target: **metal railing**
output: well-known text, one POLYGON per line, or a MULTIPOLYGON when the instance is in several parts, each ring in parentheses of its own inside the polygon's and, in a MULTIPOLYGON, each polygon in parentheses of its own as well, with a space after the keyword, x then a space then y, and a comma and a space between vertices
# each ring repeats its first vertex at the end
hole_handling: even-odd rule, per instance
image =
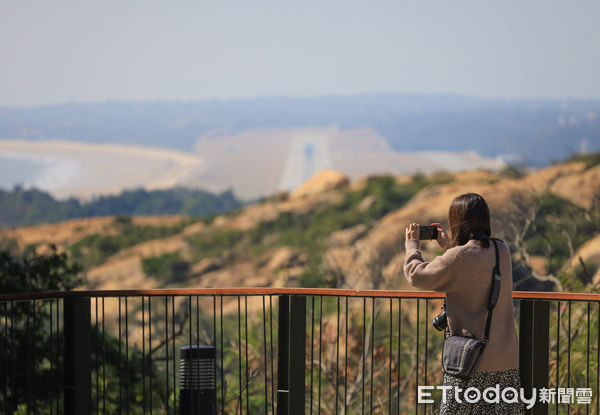
MULTIPOLYGON (((444 294, 418 291, 370 291, 311 289, 228 288, 119 291, 82 291, 0 295, 0 413, 79 414, 179 414, 179 348, 190 345, 210 345, 216 348, 216 414, 434 414, 438 404, 422 404, 417 401, 417 387, 442 384, 440 361, 442 334, 430 328, 430 321, 441 305, 444 294)), ((515 292, 514 297, 520 344, 520 374, 524 388, 585 388, 593 391, 590 404, 564 403, 537 404, 531 413, 576 414, 599 414, 600 294, 515 292)))

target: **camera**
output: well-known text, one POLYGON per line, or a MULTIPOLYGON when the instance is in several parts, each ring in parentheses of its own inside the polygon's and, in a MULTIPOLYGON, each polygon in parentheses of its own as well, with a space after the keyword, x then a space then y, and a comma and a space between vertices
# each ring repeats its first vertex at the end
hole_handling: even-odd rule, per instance
POLYGON ((442 312, 441 312, 433 318, 432 323, 433 327, 437 330, 441 332, 447 329, 448 325, 447 315, 445 306, 442 306, 442 312))
POLYGON ((419 239, 422 240, 434 240, 438 238, 438 232, 437 227, 431 226, 427 226, 421 225, 419 228, 420 231, 419 236, 420 234, 419 239))

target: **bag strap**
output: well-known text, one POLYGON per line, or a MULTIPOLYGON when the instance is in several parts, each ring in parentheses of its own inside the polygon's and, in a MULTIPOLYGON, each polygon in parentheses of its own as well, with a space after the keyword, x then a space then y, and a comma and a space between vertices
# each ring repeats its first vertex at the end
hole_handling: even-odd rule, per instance
POLYGON ((497 303, 499 297, 502 277, 501 276, 499 264, 499 252, 496 240, 490 238, 494 244, 495 252, 495 265, 492 274, 492 288, 488 304, 488 314, 486 323, 484 336, 483 343, 486 344, 488 343, 492 319, 493 311, 497 303))

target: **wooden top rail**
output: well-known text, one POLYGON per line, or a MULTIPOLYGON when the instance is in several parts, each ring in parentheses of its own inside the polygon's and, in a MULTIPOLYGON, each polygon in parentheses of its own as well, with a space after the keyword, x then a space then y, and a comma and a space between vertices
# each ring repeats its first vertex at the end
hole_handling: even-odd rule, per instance
MULTIPOLYGON (((0 294, 0 301, 51 299, 73 297, 124 297, 147 296, 182 296, 195 295, 242 296, 281 295, 285 294, 296 295, 336 296, 349 297, 434 299, 441 299, 445 297, 445 293, 427 291, 405 290, 362 290, 340 289, 306 288, 200 288, 198 289, 164 289, 130 290, 76 291, 56 291, 12 294, 0 294)), ((600 294, 591 293, 549 292, 517 291, 513 293, 513 299, 529 299, 563 301, 585 301, 600 302, 600 294)))

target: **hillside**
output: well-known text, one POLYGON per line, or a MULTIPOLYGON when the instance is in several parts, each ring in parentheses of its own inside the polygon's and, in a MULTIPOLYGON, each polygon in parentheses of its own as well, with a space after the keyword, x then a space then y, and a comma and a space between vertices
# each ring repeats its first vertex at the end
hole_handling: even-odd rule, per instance
MULTIPOLYGON (((489 202, 493 215, 493 231, 511 245, 516 289, 570 290, 591 291, 600 283, 600 165, 583 161, 551 165, 520 178, 518 172, 507 170, 497 173, 483 171, 406 176, 377 176, 351 180, 336 171, 323 171, 292 192, 280 192, 265 200, 231 213, 204 220, 192 220, 185 216, 141 218, 92 218, 47 225, 19 228, 1 233, 3 245, 19 249, 45 249, 43 244, 54 243, 86 267, 87 287, 101 289, 154 287, 285 286, 372 288, 407 288, 402 275, 404 228, 411 221, 426 223, 445 220, 449 203, 454 196, 469 191, 481 193, 489 202)), ((434 242, 428 242, 423 244, 426 256, 431 257, 439 251, 434 242)))

